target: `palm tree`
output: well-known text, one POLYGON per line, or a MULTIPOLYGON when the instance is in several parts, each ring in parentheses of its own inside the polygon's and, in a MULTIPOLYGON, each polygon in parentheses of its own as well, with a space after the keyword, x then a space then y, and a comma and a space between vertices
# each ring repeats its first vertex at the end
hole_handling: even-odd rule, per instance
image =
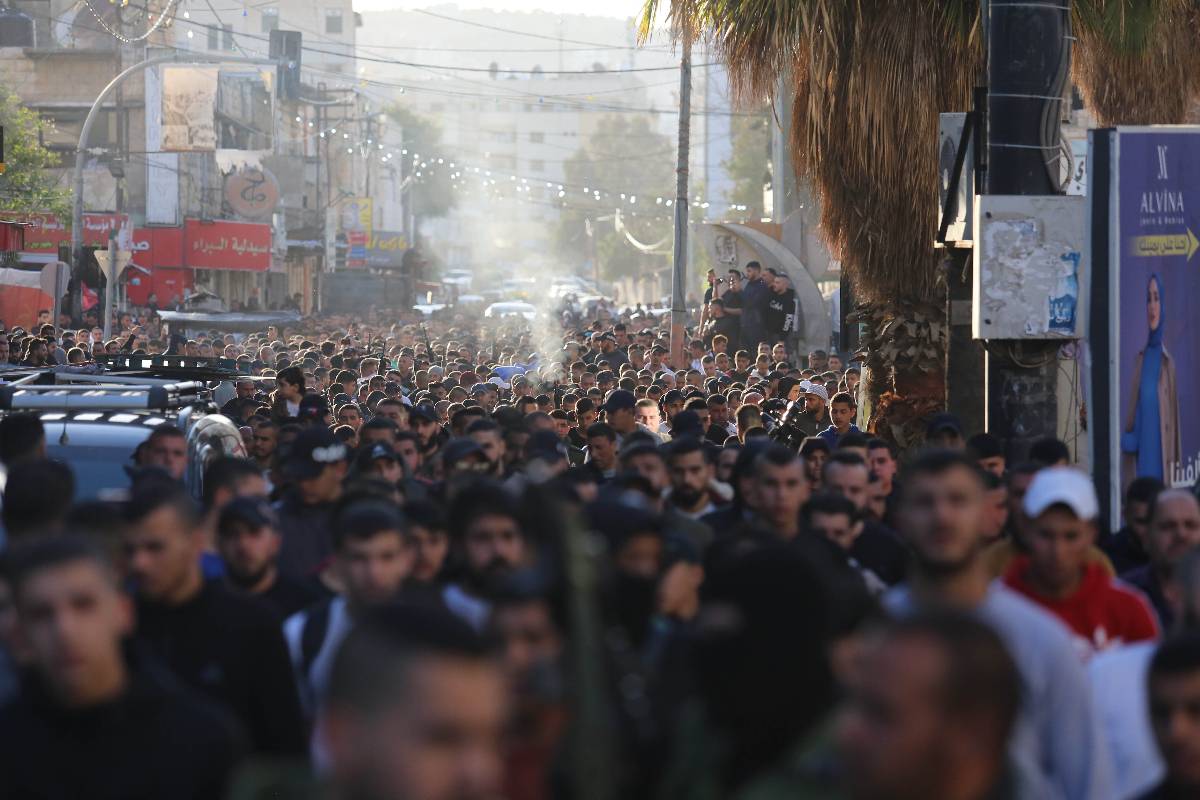
MULTIPOLYGON (((945 288, 934 240, 936 226, 938 113, 967 110, 984 57, 979 0, 671 0, 666 14, 674 35, 693 30, 707 39, 726 64, 737 95, 755 104, 773 96, 783 80, 793 93, 790 152, 799 177, 809 180, 822 208, 821 234, 851 280, 867 328, 868 393, 878 402, 873 423, 878 432, 906 440, 920 425, 920 416, 944 404, 945 288)), ((1073 24, 1077 38, 1073 76, 1101 125, 1182 122, 1200 80, 1200 2, 1196 0, 1074 0, 1073 24)), ((643 39, 648 38, 661 0, 646 0, 642 22, 643 39)))

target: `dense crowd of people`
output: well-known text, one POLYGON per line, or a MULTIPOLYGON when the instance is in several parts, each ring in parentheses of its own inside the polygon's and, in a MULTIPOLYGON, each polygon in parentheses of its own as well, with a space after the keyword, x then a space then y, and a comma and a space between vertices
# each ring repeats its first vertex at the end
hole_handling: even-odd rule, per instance
POLYGON ((130 489, 120 498, 75 499, 72 465, 47 458, 46 431, 35 413, 0 416, 4 541, 0 612, 0 798, 218 798, 226 795, 387 800, 594 798, 1065 798, 1200 798, 1200 506, 1194 491, 1140 478, 1126 489, 1120 530, 1105 530, 1093 483, 1061 440, 1043 439, 1013 464, 1004 443, 943 413, 929 421, 925 445, 905 452, 858 427, 859 369, 829 350, 800 353, 794 291, 753 264, 715 283, 680 364, 657 317, 639 309, 543 330, 522 320, 385 322, 314 316, 298 330, 172 338, 149 320, 121 319, 120 336, 105 344, 94 330, 13 330, 0 337, 0 365, 85 367, 100 353, 172 353, 229 358, 242 373, 218 407, 241 431, 246 456, 212 459, 196 484, 184 432, 165 422, 129 458, 130 489))

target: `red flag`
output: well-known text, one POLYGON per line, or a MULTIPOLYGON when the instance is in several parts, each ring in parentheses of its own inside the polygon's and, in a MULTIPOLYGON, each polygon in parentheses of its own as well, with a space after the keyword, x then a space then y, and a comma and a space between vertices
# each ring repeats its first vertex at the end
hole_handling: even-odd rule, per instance
POLYGON ((85 312, 98 304, 98 295, 96 291, 89 288, 86 283, 81 282, 81 291, 82 307, 85 312))

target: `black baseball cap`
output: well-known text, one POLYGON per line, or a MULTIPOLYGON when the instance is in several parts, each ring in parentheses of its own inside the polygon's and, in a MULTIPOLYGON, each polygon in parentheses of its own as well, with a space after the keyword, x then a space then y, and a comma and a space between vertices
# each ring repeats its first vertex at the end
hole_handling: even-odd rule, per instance
POLYGON ((423 402, 413 406, 410 410, 410 416, 419 418, 431 422, 440 422, 440 417, 436 409, 432 404, 423 402))
POLYGON ((964 436, 962 425, 957 416, 950 413, 939 413, 932 418, 927 428, 926 435, 928 439, 944 431, 951 431, 955 433, 960 437, 964 436))
POLYGON ((485 456, 484 452, 481 447, 474 439, 467 437, 453 438, 445 444, 442 450, 443 465, 448 468, 469 456, 477 454, 481 456, 485 456))
POLYGON ((395 461, 399 460, 392 447, 382 442, 377 442, 369 447, 361 449, 356 459, 356 466, 360 469, 366 468, 373 462, 380 459, 385 459, 395 461))
POLYGON ((219 536, 231 533, 232 525, 240 523, 256 530, 265 526, 276 526, 277 518, 273 510, 265 500, 255 497, 238 497, 229 502, 220 512, 217 524, 217 532, 219 536))
POLYGON ((527 442, 525 450, 527 460, 539 459, 552 462, 568 459, 568 452, 564 443, 557 437, 553 431, 542 430, 532 433, 527 442))
POLYGON ((633 392, 621 389, 611 391, 601 409, 606 412, 610 412, 623 409, 634 409, 636 406, 637 399, 633 392))
POLYGON ((348 449, 329 429, 323 426, 314 426, 301 432, 292 444, 287 458, 282 465, 283 476, 292 480, 305 480, 318 477, 327 465, 347 461, 348 449))

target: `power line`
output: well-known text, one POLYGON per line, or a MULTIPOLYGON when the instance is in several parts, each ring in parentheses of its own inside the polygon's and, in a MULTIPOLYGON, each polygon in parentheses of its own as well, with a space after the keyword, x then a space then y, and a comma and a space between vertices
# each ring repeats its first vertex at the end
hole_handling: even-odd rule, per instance
POLYGON ((641 49, 634 46, 628 46, 606 45, 598 43, 557 37, 543 34, 539 34, 496 26, 449 16, 422 9, 413 9, 414 13, 449 21, 468 26, 545 40, 598 47, 607 49, 636 50, 641 49))
MULTIPOLYGON (((407 61, 382 57, 374 57, 315 48, 308 45, 302 45, 302 49, 311 52, 379 63, 385 63, 422 69, 482 73, 493 73, 491 67, 464 67, 407 61)), ((652 72, 675 71, 679 68, 675 65, 659 67, 622 68, 608 69, 601 74, 594 70, 498 69, 494 72, 509 74, 583 75, 606 74, 620 74, 652 72)), ((235 36, 269 42, 269 37, 245 32, 234 32, 235 36)), ((693 65, 694 69, 721 65, 720 62, 709 62, 693 65)), ((182 21, 196 26, 210 27, 184 16, 182 21)), ((212 4, 208 2, 209 7, 219 24, 224 25, 212 4)), ((326 39, 329 43, 350 46, 346 43, 326 39)), ((151 10, 144 6, 134 6, 146 11, 151 10)), ((320 36, 320 34, 310 30, 313 35, 320 36)))
MULTIPOLYGON (((384 57, 378 57, 327 50, 302 44, 302 50, 314 53, 337 56, 367 62, 389 64, 427 70, 447 70, 461 72, 496 74, 590 75, 625 74, 652 72, 677 71, 678 66, 607 69, 603 71, 589 70, 504 69, 498 68, 494 71, 489 67, 471 67, 423 63, 384 57)), ((249 33, 233 32, 234 36, 269 42, 269 38, 249 33)), ((695 64, 694 68, 720 66, 719 62, 695 64)), ((197 26, 210 27, 186 17, 183 22, 197 26)), ((219 16, 213 12, 219 24, 223 24, 219 16)))
MULTIPOLYGON (((471 92, 437 89, 413 83, 402 83, 358 76, 348 76, 342 73, 311 67, 303 68, 315 74, 331 76, 355 83, 452 97, 464 97, 494 100, 498 99, 494 93, 471 92)), ((664 114, 678 114, 677 109, 671 108, 666 109, 634 107, 610 104, 598 104, 560 100, 550 103, 540 102, 544 96, 523 91, 522 95, 538 99, 540 105, 549 112, 568 111, 599 111, 617 113, 641 113, 653 115, 664 114)), ((742 112, 707 109, 690 112, 693 117, 715 116, 724 117, 760 117, 762 112, 742 112)), ((502 99, 511 100, 516 99, 510 96, 502 99)))
MULTIPOLYGON (((354 76, 331 70, 326 70, 306 65, 302 70, 311 74, 333 77, 347 82, 398 90, 402 92, 411 91, 448 97, 497 100, 495 90, 491 85, 455 76, 439 76, 466 83, 493 89, 489 92, 473 92, 439 89, 414 82, 400 82, 354 76)), ((614 104, 603 104, 566 100, 570 95, 547 95, 519 90, 501 84, 498 88, 515 93, 503 99, 515 100, 521 97, 535 98, 538 104, 549 113, 588 111, 613 113, 678 114, 676 109, 643 108, 614 104), (545 102, 546 97, 553 98, 553 102, 545 102)), ((714 116, 723 117, 757 117, 760 113, 706 109, 692 111, 692 117, 714 116)), ((66 17, 28 12, 32 16, 47 20, 53 23, 66 22, 92 32, 107 32, 100 28, 85 25, 66 17)), ((165 43, 152 45, 157 48, 171 50, 184 55, 198 51, 174 44, 165 43)), ((175 21, 207 30, 213 26, 184 18, 174 17, 175 21)), ((304 50, 329 54, 350 60, 355 59, 354 55, 314 49, 304 46, 304 50)), ((267 37, 231 31, 233 38, 245 37, 264 42, 270 41, 267 37)), ((634 91, 647 87, 641 85, 627 89, 634 91)), ((146 6, 131 5, 145 11, 146 6)))

